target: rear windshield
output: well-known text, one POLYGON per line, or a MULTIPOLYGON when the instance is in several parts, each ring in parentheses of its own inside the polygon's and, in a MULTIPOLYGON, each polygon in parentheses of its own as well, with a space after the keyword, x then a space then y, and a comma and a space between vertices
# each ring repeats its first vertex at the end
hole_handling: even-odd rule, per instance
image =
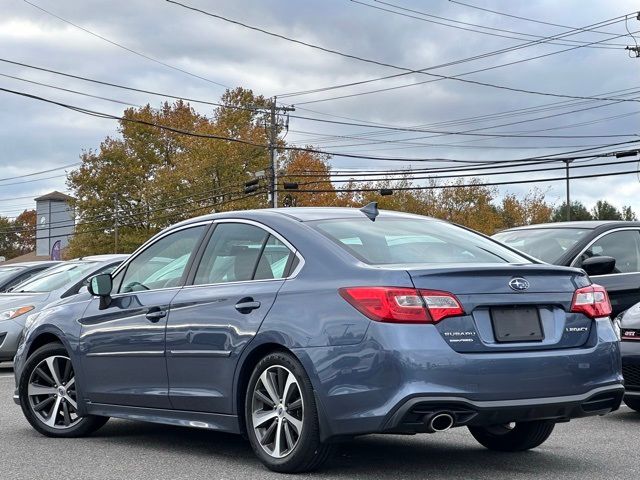
POLYGON ((509 246, 548 263, 554 264, 569 250, 593 230, 588 229, 570 228, 550 228, 528 229, 505 231, 494 235, 493 238, 502 242, 509 246))
POLYGON ((96 262, 84 262, 67 262, 47 270, 35 276, 16 286, 13 291, 20 293, 39 293, 50 292, 81 280, 83 276, 89 274, 99 264, 96 262))
POLYGON ((23 270, 23 267, 0 267, 0 282, 4 282, 2 281, 12 278, 15 273, 21 271, 19 270, 23 270))
POLYGON ((442 221, 418 218, 379 218, 374 222, 364 219, 339 219, 311 222, 314 227, 357 258, 369 264, 417 264, 432 263, 436 264, 455 263, 531 263, 527 259, 491 240, 470 231, 442 221))

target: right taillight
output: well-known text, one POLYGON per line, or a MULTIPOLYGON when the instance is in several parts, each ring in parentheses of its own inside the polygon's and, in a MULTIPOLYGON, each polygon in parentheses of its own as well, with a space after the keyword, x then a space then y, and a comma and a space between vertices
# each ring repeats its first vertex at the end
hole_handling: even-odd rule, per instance
POLYGON ((463 315, 464 311, 456 297, 452 293, 432 290, 418 290, 414 288, 396 287, 347 287, 339 289, 340 295, 355 308, 369 318, 376 321, 391 323, 435 323, 447 317, 463 315))
POLYGON ((582 313, 590 318, 606 317, 610 315, 612 311, 611 303, 605 288, 599 285, 594 284, 589 286, 580 288, 575 291, 570 312, 582 313))

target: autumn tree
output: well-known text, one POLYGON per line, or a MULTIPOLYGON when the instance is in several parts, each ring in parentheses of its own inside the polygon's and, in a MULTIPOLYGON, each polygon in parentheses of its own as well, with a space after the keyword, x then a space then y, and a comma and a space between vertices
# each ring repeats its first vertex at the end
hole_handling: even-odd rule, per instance
POLYGON ((257 171, 268 171, 269 161, 263 114, 258 108, 266 106, 266 99, 241 88, 224 93, 221 104, 209 118, 197 112, 186 102, 164 103, 158 110, 148 106, 127 109, 119 126, 117 138, 107 137, 97 150, 81 154, 82 165, 68 176, 68 185, 76 199, 74 204, 79 220, 74 238, 70 241, 69 256, 113 252, 116 221, 119 234, 118 251, 130 252, 155 232, 175 222, 201 214, 230 209, 266 207, 266 193, 250 196, 243 195, 243 185, 257 171), (231 137, 239 141, 226 141, 219 137, 231 137), (193 133, 185 136, 182 131, 193 133))
POLYGON ((329 159, 328 155, 321 155, 305 151, 290 151, 284 159, 281 178, 281 188, 286 184, 297 184, 299 190, 327 190, 313 193, 305 193, 294 190, 286 191, 280 195, 284 205, 295 206, 335 206, 339 204, 336 190, 331 181, 329 159))
POLYGON ((15 232, 15 248, 18 255, 23 255, 36 250, 36 240, 35 236, 36 232, 36 211, 33 209, 30 210, 25 210, 15 218, 13 224, 15 232))
POLYGON ((511 228, 526 225, 544 223, 550 221, 551 215, 553 209, 545 200, 544 192, 538 189, 533 189, 527 193, 524 197, 519 197, 512 193, 508 193, 503 197, 498 211, 501 218, 502 228, 511 228))

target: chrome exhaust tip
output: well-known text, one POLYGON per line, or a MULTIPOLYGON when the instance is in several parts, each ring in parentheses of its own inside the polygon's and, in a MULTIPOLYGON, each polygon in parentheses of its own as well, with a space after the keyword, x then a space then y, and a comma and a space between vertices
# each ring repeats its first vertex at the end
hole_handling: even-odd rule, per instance
POLYGON ((449 430, 455 424, 455 420, 452 414, 445 412, 439 412, 426 416, 424 421, 427 427, 427 431, 431 433, 442 432, 449 430))

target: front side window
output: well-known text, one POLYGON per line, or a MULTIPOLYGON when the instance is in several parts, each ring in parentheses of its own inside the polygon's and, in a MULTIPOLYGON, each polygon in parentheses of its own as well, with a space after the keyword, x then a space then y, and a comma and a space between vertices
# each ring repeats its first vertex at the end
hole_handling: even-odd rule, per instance
POLYGON ((261 228, 251 225, 239 223, 220 223, 216 228, 207 246, 195 276, 194 284, 199 285, 254 280, 277 279, 285 277, 286 272, 292 252, 279 240, 261 228))
POLYGON ((206 228, 202 225, 185 229, 166 235, 148 247, 133 259, 126 268, 119 290, 122 293, 151 290, 179 286, 190 258, 206 228))
POLYGON ((350 218, 311 222, 312 226, 357 258, 369 264, 476 263, 530 263, 530 261, 505 247, 478 234, 445 222, 430 219, 412 218, 378 218, 373 222, 365 218, 361 219, 350 218))
POLYGON ((596 256, 608 256, 612 257, 616 260, 614 273, 631 273, 640 271, 640 233, 635 230, 624 230, 615 232, 605 235, 596 241, 581 255, 576 263, 578 267, 582 266, 582 262, 588 258, 596 256))

